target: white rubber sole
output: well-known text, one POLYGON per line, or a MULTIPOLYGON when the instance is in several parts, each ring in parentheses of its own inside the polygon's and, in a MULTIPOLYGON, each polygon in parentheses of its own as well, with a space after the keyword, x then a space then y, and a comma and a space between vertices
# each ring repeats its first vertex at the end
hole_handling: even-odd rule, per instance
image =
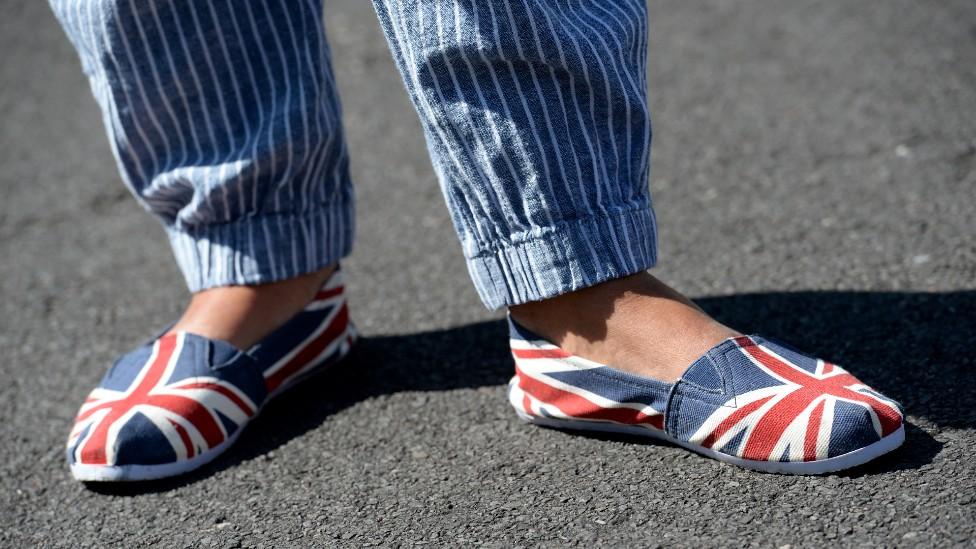
POLYGON ((898 430, 870 445, 842 455, 822 460, 807 462, 787 462, 750 460, 726 454, 676 439, 664 432, 643 427, 596 421, 568 420, 527 415, 523 411, 516 410, 517 415, 525 422, 544 427, 562 430, 591 431, 640 436, 665 441, 687 449, 707 457, 748 469, 769 473, 804 475, 818 475, 841 471, 864 464, 899 447, 905 440, 904 424, 898 430))
POLYGON ((233 444, 251 421, 258 416, 265 406, 276 397, 306 380, 329 370, 331 366, 345 358, 358 337, 354 326, 350 320, 345 337, 353 338, 348 350, 330 363, 317 366, 306 374, 296 377, 272 392, 251 419, 243 424, 226 440, 217 446, 189 459, 172 463, 149 465, 141 465, 135 464, 110 466, 73 463, 69 466, 74 479, 84 482, 129 482, 155 480, 182 475, 199 468, 214 460, 233 444))

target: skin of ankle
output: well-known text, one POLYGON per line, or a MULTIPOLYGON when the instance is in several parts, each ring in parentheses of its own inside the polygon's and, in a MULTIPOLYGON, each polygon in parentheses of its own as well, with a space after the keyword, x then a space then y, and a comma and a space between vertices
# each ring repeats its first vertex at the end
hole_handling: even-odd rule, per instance
POLYGON ((510 313, 515 321, 571 353, 619 369, 665 381, 676 380, 691 363, 720 341, 739 333, 712 319, 690 300, 647 273, 642 272, 548 299, 510 307, 510 313))
POLYGON ((170 332, 185 331, 213 339, 223 340, 240 349, 245 349, 253 345, 289 320, 310 302, 322 285, 335 270, 335 266, 329 266, 322 270, 273 283, 247 286, 232 286, 213 288, 194 293, 187 308, 170 332))

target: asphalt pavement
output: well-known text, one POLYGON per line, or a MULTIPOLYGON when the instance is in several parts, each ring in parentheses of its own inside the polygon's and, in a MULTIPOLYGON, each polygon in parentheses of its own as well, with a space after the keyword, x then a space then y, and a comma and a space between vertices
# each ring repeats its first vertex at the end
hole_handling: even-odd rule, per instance
POLYGON ((429 162, 420 129, 366 0, 328 0, 326 9, 359 197, 359 238, 348 268, 353 316, 366 338, 336 373, 309 382, 268 407, 228 454, 188 478, 116 488, 87 487, 69 478, 62 445, 78 405, 114 358, 175 317, 188 296, 159 226, 133 202, 121 184, 76 55, 42 1, 10 0, 0 3, 0 461, 0 545, 13 547, 162 546, 607 546, 972 546, 976 535, 976 134, 976 3, 971 0, 764 0, 651 1, 650 96, 655 125, 651 186, 661 230, 659 275, 741 330, 768 334, 840 363, 906 406, 909 424, 904 448, 863 468, 822 478, 763 475, 720 464, 674 447, 632 439, 583 436, 529 427, 516 420, 503 395, 511 371, 501 314, 483 309, 471 285, 429 162))

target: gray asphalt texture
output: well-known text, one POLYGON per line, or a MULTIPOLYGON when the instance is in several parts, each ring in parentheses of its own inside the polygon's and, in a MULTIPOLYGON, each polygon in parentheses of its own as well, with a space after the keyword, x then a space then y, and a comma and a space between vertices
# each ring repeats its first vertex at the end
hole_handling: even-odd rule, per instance
POLYGON ((430 166, 417 120, 396 74, 368 1, 334 0, 326 6, 359 194, 359 240, 348 266, 353 316, 367 337, 341 369, 298 388, 266 409, 229 453, 195 475, 171 481, 105 488, 71 481, 61 449, 77 406, 112 361, 176 316, 187 296, 159 227, 123 190, 75 54, 42 1, 0 3, 0 483, 0 546, 103 546, 519 546, 972 546, 976 529, 976 352, 976 1, 960 0, 830 2, 825 0, 651 1, 650 94, 655 123, 651 186, 661 228, 659 276, 698 300, 710 312, 745 331, 766 333, 838 362, 906 405, 909 422, 905 447, 868 466, 826 478, 764 475, 733 468, 670 446, 631 439, 584 436, 534 428, 518 422, 503 397, 511 368, 500 314, 484 310, 471 286, 430 166))

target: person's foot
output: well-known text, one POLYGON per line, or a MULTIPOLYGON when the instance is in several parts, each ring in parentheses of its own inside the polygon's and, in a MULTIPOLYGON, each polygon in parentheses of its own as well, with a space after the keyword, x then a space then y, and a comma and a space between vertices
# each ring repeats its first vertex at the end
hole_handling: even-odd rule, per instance
POLYGON ((508 400, 520 418, 532 424, 560 429, 623 433, 668 441, 710 458, 759 471, 794 474, 821 474, 855 467, 896 449, 904 440, 904 418, 901 406, 837 365, 759 335, 739 336, 724 340, 699 357, 672 384, 630 373, 571 353, 521 326, 509 315, 509 340, 516 372, 509 384, 508 400))
POLYGON ((239 349, 246 349, 259 341, 296 315, 315 297, 316 293, 337 267, 333 265, 315 272, 276 282, 249 286, 233 286, 213 288, 195 293, 183 314, 167 333, 172 334, 183 331, 211 339, 224 341, 239 349))
POLYGON ((742 335, 711 318, 688 299, 647 273, 643 272, 545 300, 510 307, 510 314, 515 321, 569 353, 622 370, 666 382, 674 381, 699 357, 725 339, 742 335))
POLYGON ((82 404, 67 443, 67 458, 74 478, 84 481, 132 481, 168 477, 194 470, 224 452, 269 400, 311 376, 326 371, 349 353, 357 334, 349 318, 342 273, 337 267, 295 311, 290 305, 300 300, 301 284, 278 284, 241 294, 243 299, 198 303, 189 319, 197 332, 221 334, 217 339, 177 328, 146 343, 120 357, 82 404), (251 345, 248 339, 276 324, 279 317, 287 320, 251 345), (256 323, 240 317, 241 311, 263 316, 256 323), (235 314, 228 318, 220 318, 224 308, 235 314), (242 349, 236 348, 223 339, 238 343, 242 349), (243 325, 247 331, 234 330, 243 325))
POLYGON ((760 471, 796 474, 821 474, 861 465, 898 447, 904 440, 903 411, 898 403, 875 390, 839 366, 760 335, 742 335, 710 318, 690 301, 645 272, 544 301, 511 307, 509 318, 510 344, 516 371, 509 385, 509 401, 521 419, 544 427, 624 433, 666 440, 711 458, 760 471))

